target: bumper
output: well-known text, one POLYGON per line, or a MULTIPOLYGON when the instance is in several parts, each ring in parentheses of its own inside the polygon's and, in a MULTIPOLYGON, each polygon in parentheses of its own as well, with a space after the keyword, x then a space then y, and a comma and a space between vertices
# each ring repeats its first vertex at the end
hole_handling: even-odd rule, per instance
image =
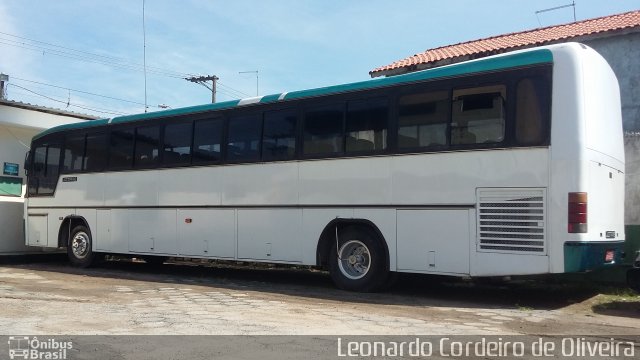
POLYGON ((564 266, 565 272, 581 272, 590 271, 605 266, 610 266, 622 263, 622 257, 624 241, 618 241, 614 242, 566 242, 564 245, 564 266), (611 250, 615 251, 612 261, 605 261, 606 253, 611 250))

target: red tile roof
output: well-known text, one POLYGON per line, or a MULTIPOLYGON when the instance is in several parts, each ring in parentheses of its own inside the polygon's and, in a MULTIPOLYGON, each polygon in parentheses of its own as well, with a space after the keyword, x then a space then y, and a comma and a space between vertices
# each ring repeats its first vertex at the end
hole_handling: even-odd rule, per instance
POLYGON ((640 10, 630 12, 580 21, 566 24, 541 28, 491 37, 432 49, 375 69, 369 72, 372 77, 391 75, 448 64, 460 61, 477 58, 527 47, 537 46, 557 42, 562 42, 581 37, 634 28, 640 29, 640 10))

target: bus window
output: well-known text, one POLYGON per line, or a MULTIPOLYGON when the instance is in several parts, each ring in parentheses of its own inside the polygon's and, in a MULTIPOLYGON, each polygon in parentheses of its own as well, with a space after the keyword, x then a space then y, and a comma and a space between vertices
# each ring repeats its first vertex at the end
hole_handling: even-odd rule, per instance
POLYGON ((118 130, 112 131, 110 139, 109 169, 122 169, 131 168, 133 160, 134 138, 134 129, 124 129, 122 130, 118 130))
POLYGON ((223 129, 223 122, 222 118, 195 121, 194 127, 193 163, 204 163, 219 162, 221 159, 221 149, 223 129))
POLYGON ((134 167, 139 168, 144 168, 151 167, 157 164, 159 160, 160 126, 147 126, 145 127, 140 127, 136 128, 135 147, 134 167))
POLYGON ((371 152, 383 150, 387 148, 388 108, 387 98, 376 98, 372 99, 349 101, 347 105, 346 124, 346 152, 371 152))
POLYGON ((452 107, 451 140, 452 145, 492 143, 498 143, 503 141, 505 129, 504 100, 506 97, 506 87, 502 85, 454 90, 452 107))
POLYGON ((33 196, 37 195, 39 179, 44 177, 45 173, 45 169, 47 146, 37 146, 33 152, 32 168, 30 170, 30 175, 28 179, 28 194, 33 196))
POLYGON ((102 171, 106 167, 107 159, 107 133, 96 133, 92 134, 87 134, 86 143, 86 148, 83 169, 90 172, 97 171, 102 171))
POLYGON ((322 154, 327 155, 341 153, 343 152, 343 120, 344 106, 341 104, 317 106, 309 109, 305 112, 304 131, 304 142, 303 151, 305 155, 309 155, 322 154))
POLYGON ((82 170, 83 160, 84 155, 85 151, 85 134, 82 135, 72 136, 65 138, 65 145, 63 166, 62 173, 67 173, 78 172, 82 170))
POLYGON ((50 145, 47 147, 46 168, 44 177, 40 177, 38 187, 38 195, 49 195, 54 193, 57 183, 59 174, 61 149, 60 145, 50 145))
POLYGON ((398 128, 398 135, 397 139, 399 148, 404 149, 439 146, 447 145, 447 131, 449 100, 449 93, 445 91, 412 94, 403 96, 399 99, 398 128))
POLYGON ((167 124, 165 128, 163 159, 163 164, 174 165, 185 165, 190 164, 191 160, 192 126, 193 127, 191 122, 185 123, 167 124))
POLYGON ((518 81, 516 92, 516 140, 518 144, 528 146, 541 144, 545 141, 546 127, 546 123, 544 113, 546 113, 544 101, 544 86, 546 83, 542 78, 526 78, 518 81))
POLYGON ((263 143, 262 152, 263 160, 267 161, 278 160, 287 160, 295 157, 296 135, 296 130, 297 118, 295 110, 288 109, 288 110, 265 112, 264 119, 263 143))
POLYGON ((248 116, 232 117, 229 121, 227 152, 227 160, 231 162, 244 161, 257 161, 260 157, 260 144, 262 125, 261 116, 257 115, 249 115, 248 116))

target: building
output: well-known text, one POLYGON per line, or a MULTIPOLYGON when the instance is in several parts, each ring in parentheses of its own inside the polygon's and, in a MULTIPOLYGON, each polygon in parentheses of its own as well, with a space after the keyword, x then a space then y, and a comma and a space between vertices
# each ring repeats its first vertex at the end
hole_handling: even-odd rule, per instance
POLYGON ((392 76, 465 61, 521 49, 564 42, 578 42, 586 44, 600 53, 609 63, 618 78, 621 94, 623 125, 625 132, 626 178, 625 182, 626 188, 625 218, 627 242, 626 252, 631 253, 640 250, 640 10, 558 25, 490 37, 431 49, 374 69, 369 72, 371 77, 392 76))
POLYGON ((2 232, 0 239, 0 255, 18 254, 36 251, 39 249, 29 249, 24 245, 23 222, 24 197, 26 186, 23 165, 32 137, 43 130, 55 126, 94 119, 94 117, 17 102, 4 100, 0 100, 0 165, 3 171, 0 175, 0 228, 2 232))

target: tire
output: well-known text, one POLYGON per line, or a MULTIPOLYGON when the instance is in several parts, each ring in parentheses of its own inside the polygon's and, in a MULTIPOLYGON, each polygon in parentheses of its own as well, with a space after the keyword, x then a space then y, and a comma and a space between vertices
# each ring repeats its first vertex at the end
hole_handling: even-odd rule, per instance
POLYGON ((338 236, 339 240, 338 246, 331 246, 329 261, 329 268, 331 277, 336 286, 341 289, 359 292, 371 292, 379 290, 386 284, 389 274, 386 263, 387 259, 386 252, 379 238, 371 231, 365 228, 348 227, 341 231, 338 236))
POLYGON ((94 262, 95 256, 92 249, 92 240, 90 232, 87 227, 81 225, 74 227, 68 240, 67 251, 68 258, 73 266, 84 268, 91 266, 94 262))

